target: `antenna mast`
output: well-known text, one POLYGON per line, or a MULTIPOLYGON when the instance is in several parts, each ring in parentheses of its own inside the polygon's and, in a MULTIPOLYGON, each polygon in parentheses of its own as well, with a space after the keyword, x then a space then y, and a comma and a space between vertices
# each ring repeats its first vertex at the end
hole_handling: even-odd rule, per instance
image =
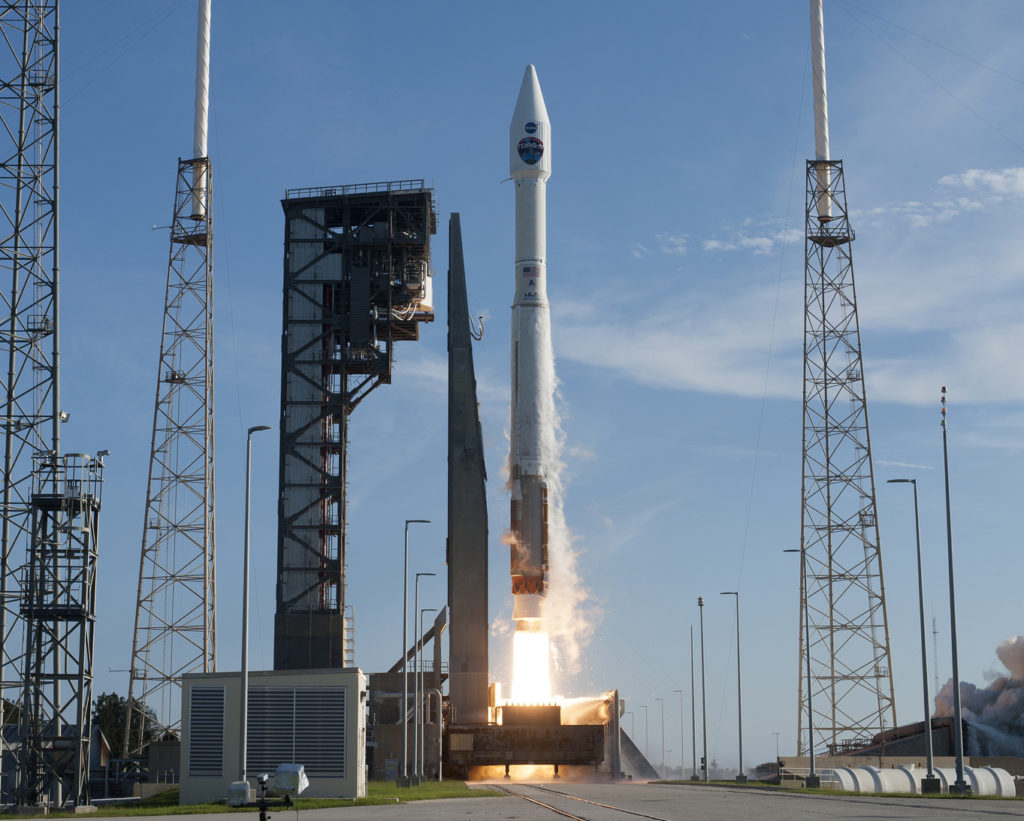
POLYGON ((813 704, 814 746, 835 755, 860 745, 896 723, 885 600, 851 245, 855 235, 849 224, 842 161, 830 159, 822 9, 821 0, 810 0, 815 124, 815 159, 807 162, 805 257, 805 309, 804 342, 801 619, 809 619, 809 655, 800 624, 800 704, 798 734, 801 754, 806 754, 804 724, 809 698, 813 704), (804 665, 809 657, 810 685, 804 665))
POLYGON ((199 0, 193 158, 178 160, 167 279, 144 522, 123 758, 139 755, 154 738, 170 735, 180 739, 180 681, 183 674, 216 670, 215 626, 214 451, 211 176, 207 140, 211 0, 199 0))

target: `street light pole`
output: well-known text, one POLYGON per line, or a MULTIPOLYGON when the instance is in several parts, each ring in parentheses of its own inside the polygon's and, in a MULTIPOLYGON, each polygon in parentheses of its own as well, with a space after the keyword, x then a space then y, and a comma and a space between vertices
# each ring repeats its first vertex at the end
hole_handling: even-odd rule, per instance
POLYGON ((402 728, 402 755, 399 786, 409 786, 408 773, 408 702, 407 659, 408 637, 408 568, 409 546, 409 525, 413 523, 430 523, 430 520, 413 519, 405 521, 405 528, 403 576, 403 615, 401 660, 403 673, 403 698, 400 711, 402 728))
MULTIPOLYGON (((419 662, 420 642, 418 634, 414 643, 414 687, 413 712, 414 724, 413 747, 413 764, 412 777, 415 784, 419 782, 415 780, 420 776, 419 757, 419 711, 420 692, 419 681, 419 662)), ((418 598, 418 589, 419 581, 422 576, 433 576, 437 574, 424 572, 415 574, 414 595, 414 629, 416 624, 416 615, 419 611, 418 598)))
POLYGON ((268 430, 269 426, 259 425, 248 428, 246 444, 246 464, 243 549, 243 596, 240 701, 240 762, 239 781, 246 781, 247 759, 246 755, 247 739, 248 656, 249 577, 250 557, 250 511, 251 445, 253 433, 268 430))
POLYGON ((950 793, 970 794, 971 789, 964 780, 964 768, 960 682, 958 668, 957 630, 956 621, 954 570, 950 504, 950 495, 946 413, 946 387, 941 388, 941 420, 943 447, 945 490, 948 564, 951 632, 952 664, 954 711, 954 740, 956 760, 956 781, 949 789, 950 793))
POLYGON ((661 777, 665 778, 665 769, 666 761, 664 727, 664 698, 657 697, 654 699, 660 703, 661 714, 661 745, 662 749, 661 758, 661 769, 660 771, 661 777))
POLYGON ((735 596, 736 606, 737 648, 737 687, 738 709, 739 747, 739 772, 737 776, 736 781, 744 784, 747 780, 743 766, 743 738, 741 681, 740 642, 740 624, 739 595, 738 591, 727 591, 720 594, 735 596))
POLYGON ((820 788, 820 778, 816 775, 815 766, 813 724, 811 658, 809 622, 809 611, 807 606, 806 581, 806 557, 804 548, 799 549, 786 549, 782 552, 793 553, 799 553, 801 558, 801 591, 802 617, 804 622, 807 676, 808 731, 809 773, 805 781, 805 788, 820 788))
POLYGON ((691 678, 691 725, 692 747, 692 766, 693 770, 691 780, 698 781, 697 767, 696 744, 695 696, 694 650, 694 644, 693 627, 691 623, 689 632, 690 634, 690 656, 691 678))
POLYGON ((698 604, 700 616, 700 638, 702 674, 702 720, 703 754, 702 768, 703 772, 703 779, 706 784, 708 780, 707 739, 706 712, 706 690, 705 667, 704 632, 703 614, 704 600, 702 596, 698 598, 698 604))
POLYGON ((921 793, 937 793, 941 791, 940 782, 933 770, 933 747, 928 684, 928 668, 926 646, 926 628, 923 595, 923 578, 918 497, 916 479, 889 479, 886 483, 910 483, 913 489, 918 580, 921 645, 923 698, 926 745, 927 775, 922 780, 921 793))
POLYGON ((672 692, 678 693, 680 697, 680 731, 681 735, 680 756, 680 776, 683 777, 685 765, 685 742, 684 719, 683 690, 679 689, 672 692))
MULTIPOLYGON (((428 612, 437 612, 437 608, 424 608, 420 611, 420 626, 417 644, 417 658, 416 665, 418 672, 419 687, 418 692, 418 698, 425 698, 425 691, 423 679, 422 648, 424 631, 423 622, 423 615, 428 612)), ((425 774, 425 736, 426 714, 429 703, 418 713, 419 765, 419 774, 421 781, 425 774)))
POLYGON ((645 741, 644 752, 645 759, 649 759, 648 729, 648 709, 647 705, 640 705, 640 707, 644 712, 645 741))

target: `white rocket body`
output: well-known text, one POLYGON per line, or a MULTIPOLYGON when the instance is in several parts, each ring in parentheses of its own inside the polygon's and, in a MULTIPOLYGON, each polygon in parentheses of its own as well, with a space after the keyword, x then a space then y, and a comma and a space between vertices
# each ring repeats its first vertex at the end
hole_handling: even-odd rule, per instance
POLYGON ((542 598, 545 592, 548 562, 547 489, 546 462, 555 454, 554 372, 549 309, 546 290, 546 182, 551 172, 550 124, 535 69, 531 64, 526 69, 510 127, 510 174, 515 184, 516 217, 515 244, 515 293, 512 313, 511 468, 511 569, 516 629, 539 629, 542 598))

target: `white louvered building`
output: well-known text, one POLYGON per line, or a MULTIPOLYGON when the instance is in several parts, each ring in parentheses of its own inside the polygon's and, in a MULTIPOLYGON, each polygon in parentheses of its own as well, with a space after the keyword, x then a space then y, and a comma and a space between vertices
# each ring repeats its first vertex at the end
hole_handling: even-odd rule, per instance
MULTIPOLYGON (((310 784, 303 797, 362 797, 366 793, 365 756, 366 677, 357 667, 337 670, 299 670, 250 672, 248 676, 247 777, 254 789, 256 776, 265 771, 272 775, 280 763, 302 763, 310 784)), ((182 677, 181 804, 193 804, 225 799, 229 783, 239 780, 241 761, 240 673, 189 674, 182 677)))

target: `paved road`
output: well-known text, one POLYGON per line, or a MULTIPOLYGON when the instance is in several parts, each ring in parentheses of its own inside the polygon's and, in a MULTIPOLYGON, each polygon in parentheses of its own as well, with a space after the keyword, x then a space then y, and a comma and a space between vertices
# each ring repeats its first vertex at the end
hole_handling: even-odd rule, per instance
MULTIPOLYGON (((1001 821, 1012 818, 1024 818, 1024 801, 965 799, 902 799, 883 796, 846 797, 781 793, 767 790, 691 785, 625 784, 561 784, 540 786, 510 785, 512 791, 560 809, 564 815, 516 796, 422 801, 370 807, 348 807, 300 812, 273 810, 274 821, 452 821, 485 819, 499 821, 552 821, 567 817, 596 821, 738 821, 814 821, 838 819, 926 819, 941 821, 1001 821)), ((234 821, 255 816, 205 815, 196 821, 234 821)), ((168 821, 181 821, 182 816, 167 816, 168 821)))

